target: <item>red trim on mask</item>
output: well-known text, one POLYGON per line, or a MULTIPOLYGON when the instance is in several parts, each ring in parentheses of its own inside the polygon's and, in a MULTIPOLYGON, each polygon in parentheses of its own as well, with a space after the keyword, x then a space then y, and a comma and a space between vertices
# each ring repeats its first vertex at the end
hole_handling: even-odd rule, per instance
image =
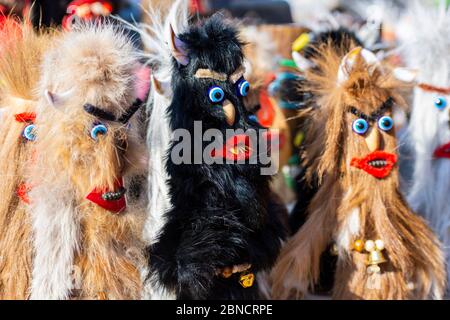
POLYGON ((382 151, 375 151, 363 158, 352 158, 350 165, 357 168, 362 170, 379 179, 383 179, 389 176, 392 170, 397 162, 397 155, 393 154, 382 151), (374 161, 383 161, 385 164, 381 167, 375 167, 370 163, 374 161))
POLYGON ((447 88, 434 86, 429 84, 424 83, 420 83, 419 85, 418 83, 418 87, 424 91, 429 92, 433 92, 445 95, 450 95, 450 87, 447 88))
POLYGON ((434 153, 434 157, 437 158, 443 158, 450 159, 450 143, 448 143, 446 144, 441 146, 436 149, 434 153))
POLYGON ((113 213, 120 213, 126 209, 126 200, 124 195, 118 200, 114 200, 108 201, 103 199, 102 196, 105 193, 110 192, 114 192, 118 190, 123 187, 123 180, 124 179, 120 178, 115 181, 114 190, 109 190, 106 188, 96 188, 90 193, 86 197, 86 199, 96 204, 104 209, 109 211, 113 213))
POLYGON ((248 160, 251 156, 253 152, 252 144, 251 139, 248 135, 240 134, 242 135, 236 135, 228 139, 222 149, 217 150, 217 149, 212 150, 211 155, 214 158, 219 157, 217 158, 222 158, 233 161, 239 161, 248 160))
POLYGON ((28 196, 28 192, 31 191, 31 187, 30 185, 25 183, 21 183, 17 188, 16 193, 17 195, 24 203, 29 204, 31 203, 29 198, 28 196))
POLYGON ((32 112, 23 112, 25 113, 20 113, 15 115, 15 119, 17 122, 24 123, 32 123, 35 121, 36 117, 36 113, 32 112))

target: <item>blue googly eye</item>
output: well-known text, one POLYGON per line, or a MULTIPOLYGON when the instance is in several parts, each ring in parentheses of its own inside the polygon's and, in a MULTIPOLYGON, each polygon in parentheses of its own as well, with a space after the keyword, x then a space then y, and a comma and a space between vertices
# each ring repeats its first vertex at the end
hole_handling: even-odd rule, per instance
POLYGON ((248 118, 248 120, 255 123, 259 123, 258 119, 256 115, 249 115, 248 118))
POLYGON ((219 103, 223 101, 225 96, 225 94, 223 90, 219 87, 215 86, 217 87, 212 87, 209 91, 209 98, 211 102, 215 103, 219 103))
POLYGON ((439 97, 435 99, 434 104, 437 109, 441 110, 445 108, 446 108, 447 104, 447 99, 443 97, 439 97))
POLYGON ((378 126, 381 130, 385 131, 389 131, 393 128, 394 124, 394 123, 393 119, 389 116, 384 116, 378 120, 378 126))
POLYGON ((103 124, 96 124, 91 130, 90 134, 92 139, 94 140, 98 140, 98 135, 105 135, 108 131, 107 127, 103 124))
POLYGON ((361 135, 365 134, 368 130, 369 129, 369 125, 367 121, 361 118, 354 121, 352 127, 354 132, 360 135, 361 135))
POLYGON ((36 126, 33 124, 31 124, 26 126, 23 132, 23 137, 30 141, 35 141, 36 137, 36 132, 35 134, 36 126))
POLYGON ((245 97, 247 96, 250 89, 250 85, 249 82, 244 79, 243 79, 239 81, 237 85, 238 90, 238 94, 243 97, 245 97))

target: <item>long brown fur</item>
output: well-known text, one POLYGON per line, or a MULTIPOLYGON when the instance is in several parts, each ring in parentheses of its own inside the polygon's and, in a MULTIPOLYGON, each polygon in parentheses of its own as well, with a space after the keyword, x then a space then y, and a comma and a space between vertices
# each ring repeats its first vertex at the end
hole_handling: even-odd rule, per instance
POLYGON ((53 33, 36 33, 28 23, 23 24, 11 19, 7 19, 1 30, 0 59, 0 91, 2 112, 0 124, 0 192, 1 196, 0 207, 0 299, 28 299, 31 271, 32 255, 31 232, 31 224, 27 206, 17 195, 18 186, 24 182, 24 175, 31 152, 32 142, 25 142, 21 135, 26 124, 15 120, 15 114, 35 111, 36 99, 34 92, 38 82, 39 74, 39 68, 44 50, 49 46, 53 33))
MULTIPOLYGON (((445 287, 445 273, 443 256, 438 240, 422 219, 414 214, 408 207, 399 191, 398 170, 394 169, 387 179, 379 180, 349 165, 352 157, 362 157, 370 152, 363 138, 352 132, 352 122, 357 118, 348 111, 349 106, 355 106, 366 114, 373 112, 390 96, 399 105, 405 104, 400 94, 403 85, 394 79, 387 68, 382 73, 378 67, 371 75, 363 59, 359 59, 353 68, 348 80, 341 85, 337 84, 338 69, 342 59, 348 51, 348 45, 336 49, 330 44, 317 49, 320 54, 314 61, 318 67, 308 72, 306 76, 310 84, 309 90, 317 96, 320 108, 307 110, 302 116, 309 116, 311 123, 307 134, 309 149, 305 160, 311 164, 310 169, 318 174, 321 185, 308 210, 309 216, 306 223, 284 248, 272 273, 274 283, 273 294, 275 298, 303 297, 319 278, 320 256, 332 242, 338 243, 348 229, 348 220, 353 211, 359 212, 359 232, 351 234, 347 247, 340 247, 333 294, 333 299, 416 299, 441 298, 445 287), (380 286, 377 290, 367 288, 368 276, 366 262, 367 254, 352 250, 351 245, 357 239, 366 240, 382 239, 386 247, 384 254, 388 262, 381 265, 380 286)), ((384 143, 382 149, 390 153, 396 153, 397 146, 394 130, 381 133, 384 143)))

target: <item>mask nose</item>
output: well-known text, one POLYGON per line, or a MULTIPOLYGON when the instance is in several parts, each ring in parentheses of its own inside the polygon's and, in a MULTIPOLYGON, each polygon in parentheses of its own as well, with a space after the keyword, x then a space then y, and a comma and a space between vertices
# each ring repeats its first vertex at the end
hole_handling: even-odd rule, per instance
POLYGON ((371 153, 372 152, 379 150, 381 146, 381 140, 382 138, 378 128, 373 127, 366 139, 366 143, 371 153))
POLYGON ((231 126, 233 126, 235 122, 236 112, 235 106, 234 106, 232 102, 227 99, 228 100, 225 100, 223 104, 223 108, 225 115, 227 124, 231 126))

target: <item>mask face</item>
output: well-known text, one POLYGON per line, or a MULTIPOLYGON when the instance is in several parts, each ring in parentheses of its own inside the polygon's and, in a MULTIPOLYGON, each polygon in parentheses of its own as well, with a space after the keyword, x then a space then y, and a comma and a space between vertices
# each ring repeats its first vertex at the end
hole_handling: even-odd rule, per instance
POLYGON ((362 170, 367 174, 379 179, 384 179, 390 175, 397 161, 395 150, 394 120, 392 119, 391 112, 393 104, 393 100, 389 98, 378 107, 368 109, 361 106, 357 107, 350 107, 349 111, 346 117, 347 126, 351 128, 349 138, 349 142, 348 157, 351 158, 350 162, 350 166, 357 169, 362 170), (370 109, 375 111, 368 113, 370 109), (366 109, 366 112, 361 111, 366 109))
POLYGON ((250 85, 244 77, 245 70, 243 61, 242 45, 235 30, 226 25, 218 16, 214 16, 199 26, 193 26, 189 31, 173 39, 173 55, 176 61, 175 71, 173 75, 174 95, 172 118, 172 124, 178 127, 189 127, 188 121, 202 121, 205 127, 212 127, 220 129, 233 128, 248 128, 247 119, 249 115, 244 106, 243 99, 249 93, 250 85))

